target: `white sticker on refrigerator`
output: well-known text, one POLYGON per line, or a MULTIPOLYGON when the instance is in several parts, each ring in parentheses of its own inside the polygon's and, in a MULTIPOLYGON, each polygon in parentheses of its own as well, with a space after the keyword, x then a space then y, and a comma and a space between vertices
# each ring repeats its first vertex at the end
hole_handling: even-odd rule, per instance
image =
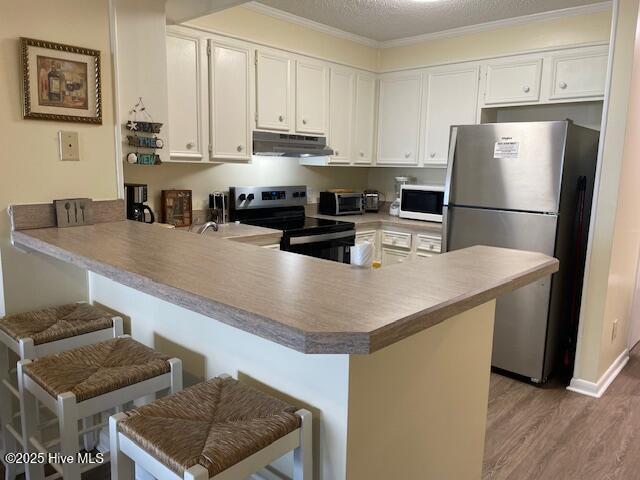
POLYGON ((499 141, 495 143, 494 150, 494 159, 514 159, 518 157, 519 149, 519 144, 521 143, 510 138, 504 138, 499 141))

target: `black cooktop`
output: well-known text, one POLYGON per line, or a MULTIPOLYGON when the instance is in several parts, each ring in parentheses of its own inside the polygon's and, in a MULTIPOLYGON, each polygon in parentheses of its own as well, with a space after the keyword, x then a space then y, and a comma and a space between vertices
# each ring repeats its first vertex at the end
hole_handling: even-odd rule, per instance
POLYGON ((256 218, 241 220, 240 223, 281 230, 287 235, 291 236, 300 235, 309 235, 345 231, 352 230, 355 228, 354 223, 335 220, 323 219, 308 217, 273 217, 269 218, 256 218))

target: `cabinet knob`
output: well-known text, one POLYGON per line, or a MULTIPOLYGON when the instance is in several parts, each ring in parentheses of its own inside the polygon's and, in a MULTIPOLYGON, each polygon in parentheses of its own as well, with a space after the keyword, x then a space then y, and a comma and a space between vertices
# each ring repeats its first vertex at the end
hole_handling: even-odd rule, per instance
POLYGON ((567 83, 563 82, 561 82, 560 81, 559 86, 562 89, 566 89, 567 87, 567 83))
POLYGON ((283 115, 279 115, 278 119, 281 123, 282 122, 284 121, 284 117, 283 115))
POLYGON ((339 151, 335 150, 334 152, 335 156, 338 156, 339 155, 339 151))
POLYGON ((524 86, 523 88, 523 92, 528 93, 530 91, 530 87, 528 86, 524 86))
POLYGON ((364 152, 362 151, 359 152, 360 157, 364 157, 364 152))
POLYGON ((434 152, 430 153, 430 157, 433 158, 437 157, 436 156, 436 154, 437 153, 434 152))
POLYGON ((405 153, 405 158, 410 158, 411 154, 412 153, 409 152, 405 153))
POLYGON ((307 124, 307 120, 305 119, 303 119, 302 122, 303 125, 306 125, 307 124))
POLYGON ((194 142, 189 142, 186 144, 186 148, 188 149, 192 149, 195 145, 194 142))
POLYGON ((240 152, 243 150, 243 146, 242 145, 238 145, 237 147, 237 151, 240 152))

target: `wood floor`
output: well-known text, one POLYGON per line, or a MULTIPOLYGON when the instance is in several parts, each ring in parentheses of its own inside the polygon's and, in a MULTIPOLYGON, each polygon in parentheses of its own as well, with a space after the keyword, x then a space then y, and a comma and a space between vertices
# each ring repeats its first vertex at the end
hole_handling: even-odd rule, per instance
POLYGON ((558 385, 547 388, 538 388, 492 373, 483 479, 536 480, 640 480, 640 346, 636 346, 627 365, 600 400, 570 392, 558 385))
MULTIPOLYGON (((540 388, 492 373, 483 479, 516 480, 640 480, 640 345, 632 352, 630 361, 602 398, 598 400, 570 392, 559 385, 540 388)), ((109 471, 107 465, 83 475, 83 480, 108 480, 109 471)), ((0 462, 0 479, 5 475, 0 462)))

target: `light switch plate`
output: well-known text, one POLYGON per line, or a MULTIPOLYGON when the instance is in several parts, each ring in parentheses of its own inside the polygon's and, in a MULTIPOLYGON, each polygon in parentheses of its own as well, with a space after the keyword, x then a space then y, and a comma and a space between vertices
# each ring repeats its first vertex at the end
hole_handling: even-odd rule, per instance
POLYGON ((75 199, 63 199, 54 201, 58 228, 70 227, 74 226, 89 225, 93 224, 93 210, 92 199, 86 198, 77 198, 75 199))
POLYGON ((59 131, 59 148, 60 160, 65 161, 80 161, 78 132, 64 131, 59 131))

